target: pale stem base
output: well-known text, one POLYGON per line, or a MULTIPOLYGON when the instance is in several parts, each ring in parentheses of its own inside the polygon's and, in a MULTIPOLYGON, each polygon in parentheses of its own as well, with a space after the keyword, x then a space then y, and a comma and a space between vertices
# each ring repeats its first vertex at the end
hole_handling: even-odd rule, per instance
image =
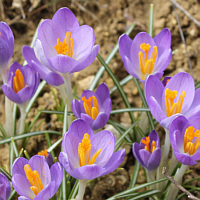
POLYGON ((5 95, 5 112, 6 128, 6 133, 8 137, 10 137, 14 136, 14 122, 12 110, 12 101, 10 101, 5 95))
POLYGON ((178 163, 178 161, 175 156, 174 151, 172 148, 172 155, 171 162, 169 168, 169 175, 172 175, 173 172, 178 163))
POLYGON ((75 199, 76 200, 83 200, 84 195, 86 186, 87 184, 87 180, 79 180, 79 190, 77 195, 75 199))
POLYGON ((20 110, 21 115, 17 125, 17 132, 16 130, 17 135, 24 133, 25 127, 25 125, 26 113, 27 115, 26 110, 24 105, 18 105, 20 110))

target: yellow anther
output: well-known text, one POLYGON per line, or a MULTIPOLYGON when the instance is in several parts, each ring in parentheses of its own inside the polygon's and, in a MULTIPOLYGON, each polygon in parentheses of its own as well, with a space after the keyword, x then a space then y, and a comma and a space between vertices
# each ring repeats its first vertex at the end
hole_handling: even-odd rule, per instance
POLYGON ((90 160, 91 146, 91 144, 90 137, 88 133, 85 133, 81 143, 79 143, 78 150, 79 161, 80 167, 84 166, 85 165, 89 165, 93 164, 96 160, 96 159, 100 153, 101 151, 101 149, 100 149, 95 153, 94 154, 90 160))
POLYGON ((86 114, 90 116, 93 120, 96 119, 96 118, 99 113, 99 107, 98 102, 95 96, 90 97, 87 99, 86 99, 85 95, 83 98, 82 96, 82 101, 84 102, 83 104, 86 114))
POLYGON ((186 130, 185 132, 184 139, 184 152, 190 154, 188 155, 193 155, 200 146, 200 130, 197 129, 195 132, 195 128, 193 126, 189 126, 186 130))
POLYGON ((46 158, 48 154, 46 149, 44 150, 43 150, 40 152, 38 152, 38 155, 44 156, 46 158))
POLYGON ((185 91, 182 91, 179 97, 178 102, 174 103, 174 101, 176 97, 178 92, 175 90, 169 90, 169 89, 168 87, 165 91, 165 101, 167 117, 169 117, 173 115, 181 112, 182 107, 185 96, 185 91))
POLYGON ((26 176, 28 180, 31 185, 30 189, 34 192, 35 196, 36 195, 43 189, 43 185, 40 177, 38 172, 35 169, 33 172, 31 168, 27 163, 24 167, 24 169, 26 176))
POLYGON ((142 143, 145 144, 145 149, 151 153, 153 153, 153 152, 156 148, 156 142, 153 140, 151 144, 151 148, 149 145, 150 141, 150 137, 146 137, 145 139, 147 140, 144 140, 143 138, 142 143))
POLYGON ((151 146, 151 154, 156 148, 156 143, 153 139, 151 146))
POLYGON ((60 42, 60 38, 57 38, 57 45, 54 46, 54 47, 58 54, 61 54, 66 55, 70 57, 74 56, 73 55, 74 47, 74 42, 72 38, 71 37, 71 32, 69 31, 67 31, 63 42, 60 42))
POLYGON ((149 56, 149 51, 151 47, 149 44, 142 43, 140 46, 141 50, 144 50, 143 51, 143 52, 141 51, 140 51, 138 55, 139 57, 140 68, 142 75, 142 79, 144 79, 149 75, 151 74, 154 68, 154 65, 156 61, 157 55, 157 46, 153 46, 153 50, 154 49, 150 56, 150 59, 149 56), (144 52, 145 53, 144 54, 142 53, 144 52))
POLYGON ((19 69, 17 69, 15 73, 15 75, 13 79, 13 88, 15 93, 19 92, 19 91, 25 87, 25 84, 23 75, 19 69))

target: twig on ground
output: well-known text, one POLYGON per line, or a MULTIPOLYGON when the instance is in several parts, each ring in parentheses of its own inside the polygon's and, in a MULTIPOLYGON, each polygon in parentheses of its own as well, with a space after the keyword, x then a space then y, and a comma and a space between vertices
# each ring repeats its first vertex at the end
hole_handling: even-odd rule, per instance
POLYGON ((182 7, 176 2, 174 0, 170 0, 173 4, 174 5, 179 9, 187 16, 189 17, 187 18, 190 18, 196 25, 200 27, 200 22, 199 22, 194 18, 182 7))
POLYGON ((196 197, 193 195, 183 187, 179 184, 167 173, 166 168, 167 167, 163 167, 162 174, 163 174, 177 187, 187 195, 189 199, 196 200, 200 200, 200 199, 196 197))
POLYGON ((184 36, 182 30, 179 19, 178 14, 177 14, 175 5, 173 3, 173 7, 175 14, 176 18, 179 29, 179 30, 181 37, 183 43, 185 47, 187 57, 189 66, 191 73, 191 74, 194 80, 193 72, 190 60, 189 54, 187 48, 187 47, 184 36))
POLYGON ((23 1, 19 0, 20 4, 20 11, 22 15, 23 19, 26 19, 26 17, 25 13, 23 9, 22 2, 23 1))

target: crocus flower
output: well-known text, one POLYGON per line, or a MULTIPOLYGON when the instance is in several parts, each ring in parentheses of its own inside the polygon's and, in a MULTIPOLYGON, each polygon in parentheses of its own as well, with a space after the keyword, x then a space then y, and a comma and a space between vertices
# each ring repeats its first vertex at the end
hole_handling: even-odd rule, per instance
POLYGON ((169 64, 171 60, 172 56, 172 51, 170 47, 171 45, 171 35, 169 29, 165 28, 157 35, 153 39, 148 33, 144 32, 137 34, 133 41, 125 34, 121 35, 119 39, 119 51, 125 67, 129 74, 143 82, 144 82, 151 73, 159 78, 163 75, 163 72, 169 64))
POLYGON ((189 116, 198 114, 200 110, 199 97, 200 99, 200 89, 195 90, 194 80, 189 74, 184 72, 180 72, 171 78, 165 86, 163 84, 158 78, 152 75, 146 80, 145 85, 145 94, 148 105, 154 118, 164 127, 168 130, 171 123, 174 118, 180 115, 184 115, 185 117, 189 117, 189 116))
POLYGON ((52 155, 51 155, 49 151, 48 153, 46 149, 44 150, 42 150, 42 151, 38 153, 38 155, 43 156, 44 156, 46 162, 48 163, 48 164, 50 168, 53 164, 54 163, 52 155))
POLYGON ((8 200, 11 192, 11 189, 10 184, 6 176, 2 173, 0 173, 0 200, 8 200))
POLYGON ((8 82, 9 83, 3 84, 2 89, 7 98, 16 103, 22 105, 26 104, 28 100, 30 100, 35 93, 37 89, 40 79, 38 73, 35 73, 32 68, 28 65, 26 65, 22 67, 21 66, 19 63, 15 62, 14 62, 9 69, 8 82))
POLYGON ((72 102, 72 110, 75 116, 84 120, 90 125, 93 130, 96 130, 105 126, 109 118, 112 106, 112 102, 110 98, 109 90, 106 84, 102 83, 97 89, 95 93, 89 90, 85 90, 82 94, 80 99, 80 103, 78 100, 74 99, 72 102))
POLYGON ((135 142, 132 148, 133 154, 139 163, 150 172, 155 170, 159 166, 161 158, 161 154, 160 143, 158 135, 156 131, 154 129, 149 135, 148 137, 143 137, 139 144, 135 142))
POLYGON ((8 25, 4 22, 0 22, 0 73, 6 73, 4 72, 8 69, 8 65, 13 53, 14 49, 14 37, 12 31, 8 25))
POLYGON ((35 155, 28 160, 22 157, 16 159, 13 165, 13 172, 12 183, 14 188, 20 196, 18 199, 21 200, 32 200, 30 199, 39 200, 48 200, 54 196, 58 189, 62 181, 63 175, 63 171, 61 165, 57 162, 53 164, 51 168, 49 168, 49 166, 45 160, 43 156, 35 155))
POLYGON ((27 46, 23 46, 22 52, 24 57, 27 61, 29 65, 33 68, 36 73, 37 71, 40 76, 40 78, 44 80, 49 84, 53 86, 58 86, 64 83, 64 81, 61 75, 60 75, 53 70, 53 71, 49 69, 40 62, 39 61, 36 57, 34 51, 31 47, 27 46))
POLYGON ((172 121, 169 131, 170 140, 175 156, 179 162, 180 162, 185 165, 194 165, 198 163, 196 161, 200 160, 200 122, 200 116, 186 118, 183 116, 178 116, 177 118, 172 121))
POLYGON ((115 146, 115 137, 110 131, 104 130, 96 134, 95 135, 90 127, 83 119, 78 119, 73 122, 69 128, 68 132, 64 134, 62 143, 63 151, 59 156, 59 161, 64 168, 67 172, 69 174, 75 178, 81 180, 91 180, 98 177, 105 175, 113 171, 120 165, 123 160, 125 156, 125 149, 119 150, 121 151, 114 152, 115 146))
POLYGON ((86 25, 80 26, 74 14, 67 8, 61 8, 53 16, 52 20, 48 19, 43 21, 40 25, 38 29, 38 38, 35 43, 34 49, 36 56, 41 63, 51 70, 59 72, 65 74, 77 72, 85 68, 91 64, 94 60, 97 54, 99 49, 98 45, 94 46, 95 38, 94 31, 91 27, 86 25))

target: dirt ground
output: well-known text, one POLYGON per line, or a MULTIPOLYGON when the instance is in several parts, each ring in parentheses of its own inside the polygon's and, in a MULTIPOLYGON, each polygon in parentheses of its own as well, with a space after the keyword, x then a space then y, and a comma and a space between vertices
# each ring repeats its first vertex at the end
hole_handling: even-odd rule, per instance
MULTIPOLYGON (((58 1, 52 5, 50 0, 22 0, 24 12, 27 19, 22 19, 21 13, 18 7, 19 3, 15 0, 13 5, 11 0, 3 0, 0 13, 0 20, 8 23, 13 31, 15 38, 15 47, 12 62, 16 61, 23 65, 24 60, 21 50, 23 45, 30 45, 33 36, 38 24, 42 18, 52 18, 55 11, 61 7, 67 7, 71 9, 77 17, 80 24, 86 24, 94 28, 95 34, 96 42, 100 47, 99 54, 105 59, 118 40, 119 36, 127 30, 130 25, 134 22, 136 25, 130 36, 132 39, 139 32, 148 30, 149 10, 150 4, 154 3, 154 36, 166 27, 170 29, 172 37, 172 49, 177 51, 173 57, 169 67, 165 70, 165 75, 173 75, 181 71, 185 71, 191 73, 189 67, 185 48, 180 36, 179 30, 172 4, 169 0, 76 0, 70 1, 68 0, 58 1)), ((129 182, 134 166, 134 159, 131 149, 127 146, 127 155, 125 160, 122 165, 123 169, 114 172, 106 176, 92 182, 86 189, 85 199, 103 200, 128 188, 129 182)), ((180 22, 187 46, 195 81, 200 81, 200 30, 198 26, 182 12, 178 9, 176 9, 180 22)), ((101 65, 97 59, 89 67, 82 71, 74 74, 72 77, 72 83, 73 87, 77 86, 77 94, 79 97, 83 90, 88 89, 96 73, 101 65)), ((30 112, 27 121, 31 121, 39 109, 51 110, 56 108, 56 104, 50 86, 46 85, 30 112)), ((52 115, 42 114, 38 122, 44 121, 38 130, 56 130, 62 132, 62 122, 58 121, 58 117, 54 114, 52 115)), ((123 88, 132 107, 141 107, 142 103, 133 81, 129 81, 123 88)), ((177 0, 178 3, 191 15, 198 21, 200 21, 200 4, 198 0, 177 0)), ((26 149, 30 155, 34 155, 39 151, 47 147, 45 140, 45 136, 32 137, 26 149)), ((109 65, 119 81, 128 75, 121 60, 118 52, 109 65)), ((0 146, 0 165, 5 165, 8 170, 8 154, 9 148, 7 144, 0 146)), ((118 92, 115 92, 111 97, 113 101, 113 109, 125 108, 125 106, 118 92)), ((124 113, 123 115, 116 115, 111 118, 127 126, 131 125, 128 114, 124 113)), ((4 125, 4 95, 0 88, 0 121, 4 125)), ((113 87, 114 83, 107 73, 105 72, 100 80, 99 84, 105 82, 109 88, 113 87)), ((200 164, 197 164, 189 175, 185 176, 185 179, 190 179, 199 176, 200 168, 200 164)), ((139 176, 137 184, 145 183, 146 179, 143 170, 141 170, 139 176)), ((200 181, 195 181, 192 185, 199 187, 200 181)), ((53 89, 59 99, 60 101, 60 95, 56 89, 53 89)), ((59 139, 55 137, 52 137, 52 143, 59 139)), ((196 196, 200 197, 200 193, 195 193, 196 196)), ((2 85, 2 80, 0 77, 0 85, 2 85)), ((57 157, 60 150, 58 146, 57 157)), ((163 129, 159 129, 161 135, 163 129)))

